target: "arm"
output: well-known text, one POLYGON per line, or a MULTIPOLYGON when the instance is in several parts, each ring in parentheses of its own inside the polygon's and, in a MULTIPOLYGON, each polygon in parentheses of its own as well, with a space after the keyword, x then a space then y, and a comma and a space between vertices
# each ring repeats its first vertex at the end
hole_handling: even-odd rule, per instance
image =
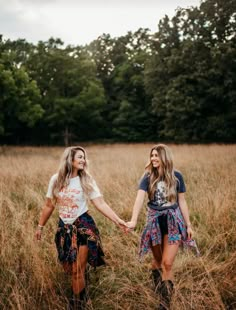
POLYGON ((189 216, 189 212, 187 204, 184 193, 178 193, 178 199, 180 208, 186 224, 187 228, 188 238, 192 238, 193 234, 192 227, 191 229, 191 224, 189 216))
POLYGON ((143 205, 146 192, 143 190, 139 189, 137 193, 137 194, 133 209, 131 221, 127 223, 129 228, 130 229, 134 229, 137 223, 138 217, 140 212, 143 205))
POLYGON ((41 214, 37 230, 35 235, 37 240, 41 240, 42 230, 44 226, 47 222, 53 212, 55 208, 55 206, 53 204, 51 199, 49 198, 47 198, 41 214))
POLYGON ((118 216, 110 207, 104 200, 103 197, 99 197, 97 198, 91 199, 92 204, 96 207, 96 209, 106 217, 116 224, 121 226, 126 227, 126 226, 125 222, 118 217, 118 216))

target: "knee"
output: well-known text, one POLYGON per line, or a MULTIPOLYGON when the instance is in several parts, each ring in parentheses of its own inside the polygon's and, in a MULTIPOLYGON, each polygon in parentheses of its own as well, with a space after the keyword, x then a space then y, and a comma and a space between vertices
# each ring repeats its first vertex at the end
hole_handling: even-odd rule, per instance
POLYGON ((162 265, 163 269, 167 272, 170 272, 172 269, 173 263, 166 259, 163 261, 162 260, 162 265))
POLYGON ((78 279, 79 280, 84 279, 84 272, 83 274, 82 270, 73 270, 72 273, 72 278, 74 279, 78 279))
POLYGON ((159 260, 153 259, 152 261, 152 265, 153 269, 157 269, 161 267, 161 259, 159 260))

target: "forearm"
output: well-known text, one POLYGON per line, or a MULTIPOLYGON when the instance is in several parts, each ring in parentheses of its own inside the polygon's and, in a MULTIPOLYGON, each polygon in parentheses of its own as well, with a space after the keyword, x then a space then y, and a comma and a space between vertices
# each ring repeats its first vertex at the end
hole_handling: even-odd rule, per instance
POLYGON ((137 223, 138 217, 140 213, 141 209, 143 205, 145 194, 145 192, 139 190, 137 194, 137 195, 134 205, 132 215, 131 222, 137 223))
POLYGON ((138 217, 140 213, 142 207, 143 206, 138 203, 135 203, 133 209, 131 221, 137 223, 138 217))
POLYGON ((190 226, 191 225, 189 213, 188 207, 186 202, 185 200, 180 203, 179 204, 182 214, 184 218, 184 220, 186 224, 186 226, 190 226))
POLYGON ((119 220, 120 220, 119 216, 115 213, 105 201, 100 199, 99 202, 100 203, 96 203, 99 201, 94 200, 93 203, 98 211, 104 215, 106 217, 116 224, 119 224, 119 220))

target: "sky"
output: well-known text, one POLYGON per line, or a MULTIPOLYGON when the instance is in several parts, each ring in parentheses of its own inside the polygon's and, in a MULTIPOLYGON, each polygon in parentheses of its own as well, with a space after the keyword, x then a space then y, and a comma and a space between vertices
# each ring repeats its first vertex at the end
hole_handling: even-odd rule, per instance
POLYGON ((0 33, 4 38, 14 40, 20 38, 25 39, 29 42, 36 43, 41 40, 46 42, 50 37, 59 38, 67 45, 84 45, 89 43, 104 33, 108 33, 113 37, 124 35, 129 31, 136 31, 141 27, 150 29, 152 33, 157 31, 157 26, 160 19, 166 15, 172 17, 175 13, 176 7, 181 7, 186 8, 192 6, 200 6, 200 0, 0 0, 0 33))

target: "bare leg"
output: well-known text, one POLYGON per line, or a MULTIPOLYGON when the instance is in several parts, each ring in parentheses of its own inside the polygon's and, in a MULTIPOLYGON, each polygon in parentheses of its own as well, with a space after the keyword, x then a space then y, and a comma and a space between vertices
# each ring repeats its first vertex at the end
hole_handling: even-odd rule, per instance
POLYGON ((87 245, 84 245, 79 247, 79 251, 77 256, 77 260, 73 263, 72 268, 72 285, 73 293, 77 295, 78 294, 85 288, 85 271, 87 262, 88 254, 88 249, 87 245))
POLYGON ((172 268, 177 252, 178 252, 179 244, 169 244, 168 241, 168 235, 164 235, 163 241, 163 245, 162 264, 163 271, 162 276, 162 280, 173 280, 173 275, 172 268))
POLYGON ((156 269, 160 269, 162 267, 161 263, 162 265, 162 253, 163 255, 162 245, 158 245, 154 246, 151 246, 151 248, 153 255, 152 266, 152 270, 156 269))

